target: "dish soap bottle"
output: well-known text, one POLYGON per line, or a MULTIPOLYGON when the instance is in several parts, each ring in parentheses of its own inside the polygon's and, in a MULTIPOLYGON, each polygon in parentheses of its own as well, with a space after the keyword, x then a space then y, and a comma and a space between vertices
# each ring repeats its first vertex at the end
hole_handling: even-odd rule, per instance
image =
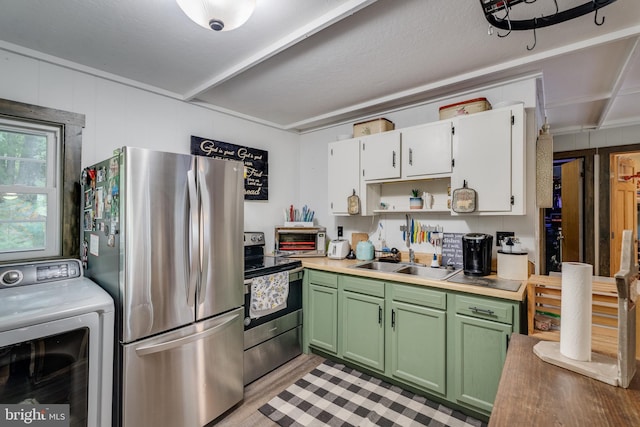
POLYGON ((373 244, 376 251, 381 251, 386 247, 386 243, 384 239, 383 239, 381 235, 383 227, 380 221, 378 224, 378 233, 377 240, 374 240, 373 244))
POLYGON ((436 253, 434 251, 433 258, 431 263, 431 267, 434 268, 439 268, 440 266, 438 258, 436 253))

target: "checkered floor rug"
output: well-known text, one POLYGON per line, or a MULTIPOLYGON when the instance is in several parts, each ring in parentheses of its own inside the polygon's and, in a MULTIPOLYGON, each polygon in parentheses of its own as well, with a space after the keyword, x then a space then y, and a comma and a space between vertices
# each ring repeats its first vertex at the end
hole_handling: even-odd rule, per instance
POLYGON ((422 397, 338 363, 327 360, 263 406, 258 410, 279 425, 296 427, 303 426, 404 426, 458 427, 486 426, 485 423, 422 397))

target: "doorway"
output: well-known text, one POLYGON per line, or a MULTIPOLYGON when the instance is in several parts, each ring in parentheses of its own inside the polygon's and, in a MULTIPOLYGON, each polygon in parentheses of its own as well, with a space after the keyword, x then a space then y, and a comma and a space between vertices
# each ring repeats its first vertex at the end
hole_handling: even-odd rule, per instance
MULTIPOLYGON (((609 158, 611 174, 610 191, 610 225, 611 235, 610 258, 610 275, 616 274, 620 269, 622 237, 623 230, 632 230, 637 249, 637 231, 639 218, 638 211, 638 187, 640 164, 640 152, 626 152, 624 153, 610 153, 609 158)), ((638 249, 634 253, 634 263, 638 261, 638 249)))
POLYGON ((553 169, 553 206, 544 210, 545 248, 545 269, 544 274, 561 271, 562 262, 570 261, 583 262, 585 253, 584 246, 584 158, 565 158, 554 160, 553 169))

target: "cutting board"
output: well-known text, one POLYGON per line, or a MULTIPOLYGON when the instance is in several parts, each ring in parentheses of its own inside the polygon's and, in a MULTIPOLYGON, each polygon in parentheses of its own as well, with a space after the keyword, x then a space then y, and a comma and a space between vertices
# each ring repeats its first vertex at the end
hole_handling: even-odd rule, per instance
POLYGON ((352 233, 351 238, 351 247, 355 252, 358 242, 362 241, 366 241, 370 239, 367 233, 352 233))

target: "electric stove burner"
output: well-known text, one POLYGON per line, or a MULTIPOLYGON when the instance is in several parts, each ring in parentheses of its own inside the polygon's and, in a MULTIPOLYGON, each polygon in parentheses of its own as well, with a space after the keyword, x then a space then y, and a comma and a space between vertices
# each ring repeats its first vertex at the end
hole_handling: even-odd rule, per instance
POLYGON ((302 266, 302 262, 298 259, 287 258, 289 257, 264 255, 264 233, 260 232, 244 232, 244 246, 245 280, 248 279, 287 270, 291 270, 302 266))

